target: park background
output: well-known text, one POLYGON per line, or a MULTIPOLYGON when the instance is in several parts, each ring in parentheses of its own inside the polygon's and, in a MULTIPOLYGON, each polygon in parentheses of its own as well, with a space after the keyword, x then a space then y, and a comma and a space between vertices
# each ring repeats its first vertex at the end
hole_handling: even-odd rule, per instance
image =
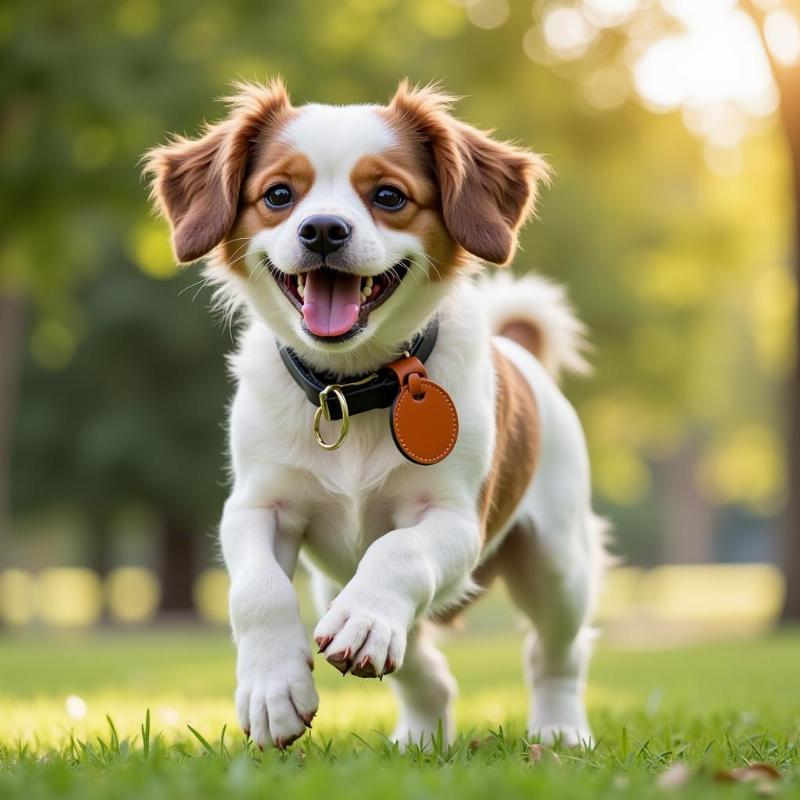
MULTIPOLYGON (((227 487, 224 418, 230 389, 223 356, 233 348, 236 333, 209 313, 210 294, 197 267, 176 268, 166 227, 150 211, 138 159, 169 132, 194 133, 224 112, 219 102, 234 80, 284 75, 294 102, 386 102, 402 76, 424 84, 434 79, 462 98, 457 115, 548 155, 556 179, 540 198, 539 218, 525 229, 514 272, 533 270, 564 283, 592 333, 594 377, 565 382, 587 431, 593 466, 596 508, 612 521, 620 566, 611 576, 600 616, 611 647, 683 646, 688 639, 751 635, 800 618, 800 507, 797 297, 800 172, 800 9, 794 0, 355 0, 291 2, 123 0, 113 4, 44 0, 0 8, 0 635, 6 724, 14 734, 37 731, 30 709, 38 696, 59 727, 86 717, 85 692, 97 691, 89 712, 140 715, 159 674, 176 691, 217 691, 214 719, 232 720, 233 653, 225 637, 225 577, 219 566, 214 534, 227 487), (68 661, 86 641, 100 648, 92 670, 106 665, 130 695, 124 704, 85 663, 68 661), (205 676, 170 673, 188 655, 210 665, 205 676), (64 667, 57 679, 41 664, 53 658, 64 667)), ((468 618, 475 653, 514 624, 500 592, 468 618)), ((161 724, 179 721, 182 698, 162 707, 161 724)), ((710 649, 696 663, 711 665, 727 651, 710 649)), ((339 709, 360 700, 340 692, 339 709)))

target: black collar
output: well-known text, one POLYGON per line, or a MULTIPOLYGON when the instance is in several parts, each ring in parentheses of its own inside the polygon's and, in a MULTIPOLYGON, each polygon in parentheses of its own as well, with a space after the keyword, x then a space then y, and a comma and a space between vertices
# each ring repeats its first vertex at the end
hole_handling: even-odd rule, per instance
MULTIPOLYGON (((390 407, 398 393, 399 387, 397 378, 390 370, 382 369, 375 373, 338 378, 334 375, 316 372, 301 360, 297 354, 289 348, 277 343, 280 355, 289 373, 311 403, 320 407, 320 394, 329 384, 338 386, 345 397, 350 416, 374 409, 390 407)), ((425 363, 431 354, 438 336, 438 321, 434 319, 425 329, 414 337, 406 351, 407 355, 414 357, 425 363)), ((338 420, 342 418, 341 408, 335 394, 327 396, 331 419, 338 420)))

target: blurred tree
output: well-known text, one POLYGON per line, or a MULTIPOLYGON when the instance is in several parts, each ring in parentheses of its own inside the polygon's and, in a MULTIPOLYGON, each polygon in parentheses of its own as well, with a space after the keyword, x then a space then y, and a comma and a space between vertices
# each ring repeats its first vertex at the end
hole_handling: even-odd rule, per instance
POLYGON ((136 272, 120 253, 114 265, 80 290, 77 296, 86 316, 86 328, 66 370, 54 371, 28 361, 25 375, 26 405, 16 430, 15 497, 18 512, 35 511, 45 503, 80 508, 90 535, 89 563, 102 575, 110 566, 111 539, 120 510, 141 505, 154 511, 160 521, 162 546, 154 561, 162 579, 162 609, 173 611, 192 608, 192 585, 198 569, 208 561, 213 523, 221 507, 225 488, 223 416, 228 389, 222 354, 232 339, 209 320, 204 302, 190 302, 197 291, 197 275, 188 272, 167 284, 136 272))
MULTIPOLYGON (((794 361, 787 383, 786 414, 787 418, 786 449, 788 460, 788 499, 783 532, 782 558, 787 579, 787 590, 782 615, 785 620, 800 621, 800 312, 794 323, 795 340, 794 361)), ((794 223, 794 267, 796 294, 800 294, 800 59, 795 58, 786 63, 776 54, 767 37, 768 15, 763 7, 749 0, 744 0, 744 5, 757 25, 780 97, 780 117, 790 157, 794 223)), ((770 13, 775 14, 777 5, 785 5, 787 15, 792 3, 772 4, 770 13)), ((795 2, 795 10, 800 12, 795 2)))
MULTIPOLYGON (((797 446, 783 441, 774 401, 797 353, 790 339, 797 292, 785 263, 793 226, 781 184, 787 169, 771 123, 780 116, 791 147, 796 134, 786 124, 798 102, 797 65, 800 61, 800 9, 795 0, 756 0, 747 4, 763 38, 733 0, 713 3, 584 0, 556 2, 535 1, 533 26, 526 31, 522 46, 531 58, 568 77, 586 104, 620 122, 628 98, 663 116, 658 127, 647 125, 647 139, 634 144, 625 132, 642 184, 651 186, 658 207, 643 196, 628 221, 634 240, 620 246, 623 259, 640 272, 633 288, 644 314, 625 313, 623 319, 638 332, 630 340, 637 372, 637 400, 619 398, 619 388, 608 389, 622 421, 618 433, 635 447, 615 454, 606 474, 600 454, 598 475, 600 487, 614 472, 625 473, 626 456, 647 454, 674 463, 660 475, 667 484, 661 501, 683 507, 664 516, 670 556, 682 561, 712 549, 694 540, 714 533, 713 519, 699 511, 698 502, 747 504, 762 514, 775 514, 788 487, 788 530, 797 530, 797 446), (670 122, 678 122, 699 141, 694 178, 685 171, 687 147, 670 122), (655 173, 645 159, 660 157, 672 176, 655 173), (771 59, 782 103, 775 102, 766 56, 771 59), (667 377, 670 384, 648 381, 658 395, 641 394, 647 377, 667 377), (654 217, 658 218, 649 241, 641 239, 654 217), (756 196, 770 204, 770 216, 753 200, 756 196), (646 421, 658 413, 664 413, 657 428, 646 421), (657 363, 665 357, 672 359, 672 367, 657 363), (758 381, 740 379, 744 375, 758 375, 758 381)), ((788 579, 787 612, 800 591, 800 537, 790 534, 782 558, 788 579)), ((795 431, 798 402, 792 397, 787 411, 795 431)), ((628 459, 626 486, 633 486, 635 460, 628 459)), ((614 342, 614 364, 625 346, 614 342)), ((625 273, 611 264, 608 272, 625 273)))
POLYGON ((24 308, 21 300, 10 292, 0 293, 0 567, 8 550, 7 540, 10 523, 10 514, 8 494, 12 429, 18 390, 18 362, 23 340, 23 330, 24 308))

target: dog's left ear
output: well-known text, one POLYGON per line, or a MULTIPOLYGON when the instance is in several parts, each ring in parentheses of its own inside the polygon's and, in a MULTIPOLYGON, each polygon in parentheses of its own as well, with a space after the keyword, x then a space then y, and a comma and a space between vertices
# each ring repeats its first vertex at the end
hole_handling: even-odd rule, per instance
POLYGON ((151 197, 158 210, 167 218, 172 229, 173 250, 179 262, 189 262, 201 258, 217 246, 230 231, 236 219, 241 188, 252 146, 275 124, 276 117, 292 108, 283 82, 277 79, 265 85, 237 84, 235 94, 227 99, 231 111, 227 118, 208 127, 199 139, 176 137, 168 144, 151 149, 144 157, 144 173, 151 177, 151 197))
POLYGON ((441 193, 444 222, 453 239, 470 253, 490 263, 501 265, 510 262, 516 248, 519 229, 533 211, 538 184, 549 179, 550 169, 542 157, 526 150, 493 139, 490 135, 454 119, 449 112, 454 99, 433 87, 415 87, 403 80, 388 108, 389 114, 426 146, 431 154, 441 193))

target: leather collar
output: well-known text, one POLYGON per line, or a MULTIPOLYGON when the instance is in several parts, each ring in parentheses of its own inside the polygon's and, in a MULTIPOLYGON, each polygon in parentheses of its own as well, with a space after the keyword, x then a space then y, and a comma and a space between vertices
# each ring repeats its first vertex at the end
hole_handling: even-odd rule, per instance
MULTIPOLYGON (((302 390, 310 402, 318 408, 321 404, 320 393, 330 385, 337 385, 345 397, 350 416, 375 409, 386 408, 391 406, 400 388, 396 374, 385 368, 373 373, 338 378, 330 373, 317 372, 301 360, 293 350, 276 342, 282 360, 292 378, 302 390)), ((414 357, 425 363, 431 354, 438 336, 438 322, 435 318, 424 330, 415 336, 407 349, 407 355, 414 357)), ((336 395, 330 395, 327 400, 331 419, 338 420, 342 418, 342 411, 336 395)))

